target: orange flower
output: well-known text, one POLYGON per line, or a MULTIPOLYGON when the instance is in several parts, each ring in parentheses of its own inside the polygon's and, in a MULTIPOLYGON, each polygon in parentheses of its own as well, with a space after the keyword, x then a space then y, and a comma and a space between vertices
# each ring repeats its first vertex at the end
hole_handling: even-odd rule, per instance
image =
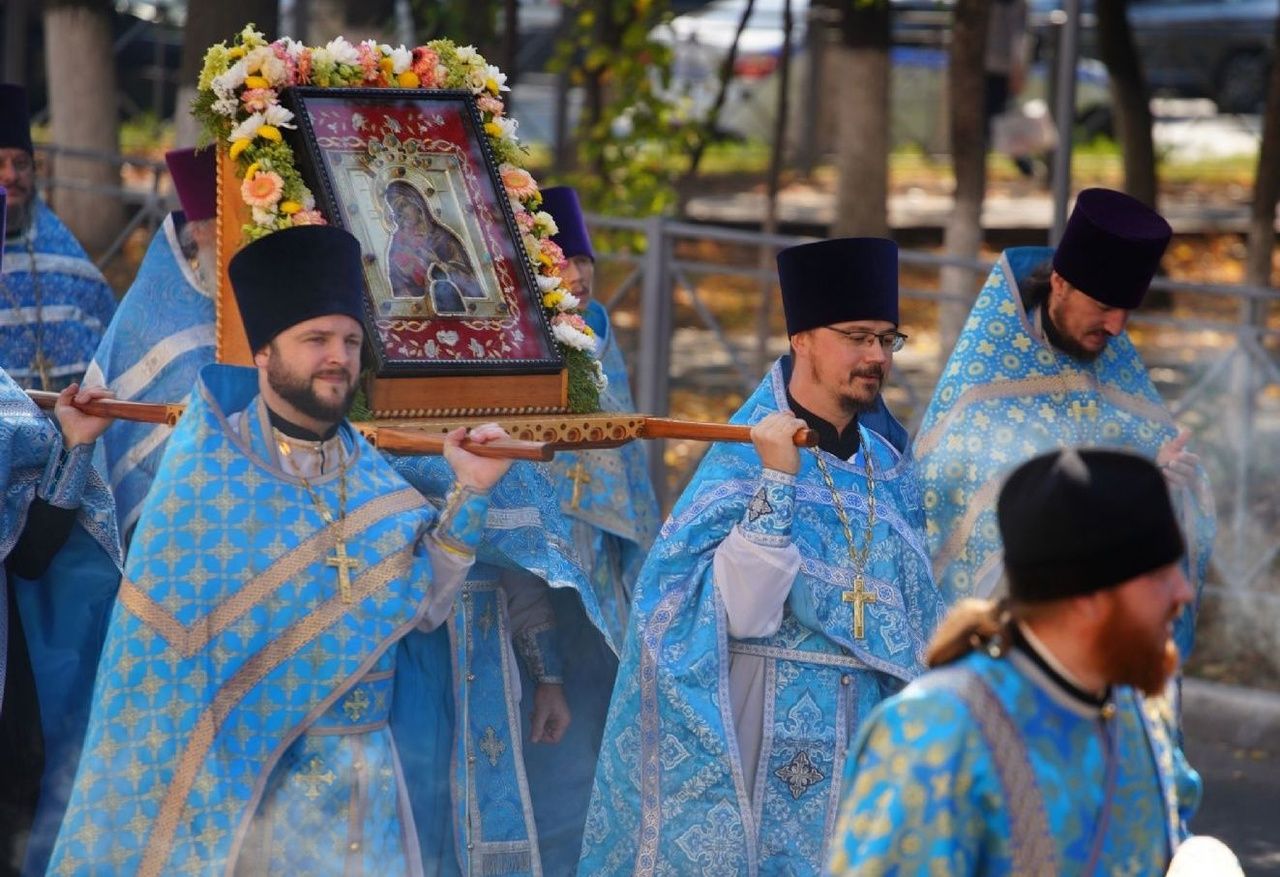
POLYGON ((283 181, 279 174, 271 171, 256 173, 252 178, 244 180, 241 187, 241 192, 245 203, 250 206, 265 209, 273 208, 280 200, 283 190, 283 181))
POLYGON ((500 175, 505 188, 512 197, 522 200, 532 197, 538 193, 537 185, 532 176, 525 170, 505 162, 499 169, 500 175))

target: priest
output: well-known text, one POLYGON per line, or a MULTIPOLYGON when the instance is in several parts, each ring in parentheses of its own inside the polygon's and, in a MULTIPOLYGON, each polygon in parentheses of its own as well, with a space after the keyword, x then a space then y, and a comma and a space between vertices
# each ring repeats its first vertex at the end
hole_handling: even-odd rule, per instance
MULTIPOLYGON (((169 404, 187 398, 201 368, 214 361, 217 274, 215 149, 199 152, 192 149, 172 150, 164 156, 182 209, 169 214, 155 234, 132 283, 115 314, 85 376, 86 386, 107 385, 120 400, 169 404)), ((117 506, 119 524, 126 540, 136 523, 172 428, 168 425, 118 421, 109 428, 103 439, 107 475, 117 506)))
POLYGON ((583 875, 649 873, 820 873, 841 791, 840 771, 849 741, 872 708, 924 670, 924 647, 944 609, 929 571, 917 481, 905 446, 867 424, 889 421, 880 392, 906 336, 898 331, 897 248, 889 239, 843 239, 791 247, 777 255, 791 354, 778 361, 732 421, 751 425, 753 445, 713 444, 665 525, 641 573, 595 781, 579 873, 583 875), (813 450, 797 450, 793 434, 805 425, 819 432, 820 444, 813 450))
POLYGON ((0 83, 0 187, 7 189, 5 252, 0 280, 0 364, 14 381, 26 389, 60 390, 83 376, 116 306, 114 293, 71 233, 36 194, 35 167, 26 93, 21 86, 0 83))
MULTIPOLYGON (((266 874, 422 873, 397 747, 418 741, 394 738, 388 728, 397 643, 411 630, 435 628, 447 617, 471 564, 488 504, 487 492, 507 468, 507 461, 478 458, 462 450, 463 429, 449 434, 445 453, 455 475, 447 501, 438 515, 344 420, 356 391, 362 343, 362 275, 359 243, 333 226, 308 226, 279 231, 246 246, 231 262, 230 275, 257 368, 207 366, 169 442, 139 520, 103 655, 83 759, 53 857, 50 873, 75 873, 92 865, 116 873, 155 875, 184 872, 266 874)), ((506 435, 488 424, 470 432, 479 443, 506 435)))
POLYGON ((1002 600, 967 600, 954 609, 929 647, 930 671, 875 711, 851 748, 845 775, 848 791, 829 868, 833 875, 897 875, 1164 874, 1199 798, 1200 784, 1172 740, 1170 715, 1159 696, 1178 663, 1172 621, 1195 596, 1180 567, 1184 544, 1164 479, 1153 463, 1123 451, 1070 448, 1041 455, 1015 469, 1001 491, 996 508, 1010 590, 1002 600))
MULTIPOLYGON (((1130 314, 1141 305, 1172 233, 1167 222, 1147 206, 1125 194, 1103 189, 1081 191, 1057 250, 1031 247, 1006 250, 981 290, 926 411, 914 448, 920 463, 929 540, 936 579, 949 600, 993 595, 1000 586, 1003 559, 995 518, 995 499, 1003 478, 1021 461, 1056 447, 1101 446, 1130 450, 1157 462, 1169 481, 1188 542, 1184 569, 1197 594, 1205 581, 1214 532, 1214 508, 1205 472, 1162 401, 1125 328, 1130 314)), ((1178 619, 1176 638, 1184 660, 1193 646, 1195 601, 1178 619)))

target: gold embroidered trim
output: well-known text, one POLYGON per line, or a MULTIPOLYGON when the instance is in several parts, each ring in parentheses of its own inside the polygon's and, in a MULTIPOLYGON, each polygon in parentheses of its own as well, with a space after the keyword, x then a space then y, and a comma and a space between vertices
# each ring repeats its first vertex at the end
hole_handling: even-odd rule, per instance
MULTIPOLYGON (((223 685, 198 720, 166 790, 138 872, 141 877, 159 877, 165 870, 176 832, 186 806, 190 791, 221 726, 236 705, 265 677, 349 612, 352 606, 335 594, 316 608, 313 612, 290 625, 275 639, 248 658, 238 671, 223 685)), ((411 547, 383 559, 357 578, 352 589, 356 601, 362 601, 394 580, 405 575, 415 561, 411 547)))
POLYGON ((968 541, 974 525, 978 517, 992 505, 1002 484, 1001 479, 992 479, 975 492, 966 504, 965 512, 960 521, 955 524, 942 548, 935 556, 933 564, 935 579, 941 580, 941 573, 958 555, 963 549, 968 541))
MULTIPOLYGON (((183 658, 189 658, 203 649, 215 638, 268 596, 318 562, 338 539, 337 524, 326 526, 288 552, 260 575, 248 582, 207 614, 184 626, 167 610, 129 580, 122 581, 118 599, 136 616, 163 636, 183 658)), ((385 496, 375 498, 357 509, 345 521, 345 533, 355 536, 385 519, 426 504, 418 490, 410 487, 385 496)))

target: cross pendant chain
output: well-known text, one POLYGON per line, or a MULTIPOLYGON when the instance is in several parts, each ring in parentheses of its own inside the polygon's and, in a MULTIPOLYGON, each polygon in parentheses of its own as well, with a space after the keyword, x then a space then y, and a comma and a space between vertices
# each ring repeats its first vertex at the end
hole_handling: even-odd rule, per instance
POLYGON ((834 507, 841 524, 847 544, 853 572, 853 589, 842 592, 841 601, 852 604, 853 625, 852 630, 855 639, 865 639, 865 604, 878 602, 877 594, 865 589, 865 575, 874 533, 876 514, 874 477, 871 448, 864 431, 862 441, 867 488, 868 514, 861 549, 857 548, 848 515, 834 481, 819 452, 814 448, 813 453, 819 469, 832 496, 834 507))
POLYGON ((325 562, 328 567, 336 568, 338 572, 340 597, 343 603, 353 603, 350 573, 361 564, 356 558, 347 555, 345 541, 340 539, 334 547, 334 555, 327 558, 325 562))

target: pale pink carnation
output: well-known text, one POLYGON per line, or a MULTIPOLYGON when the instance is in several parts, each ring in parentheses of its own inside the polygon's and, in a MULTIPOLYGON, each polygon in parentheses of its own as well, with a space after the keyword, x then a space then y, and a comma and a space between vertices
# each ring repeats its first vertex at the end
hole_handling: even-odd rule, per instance
POLYGON ((374 46, 366 42, 358 45, 357 50, 364 81, 370 83, 378 83, 385 80, 385 75, 380 66, 381 54, 374 46))
POLYGON ((566 261, 562 248, 554 241, 548 238, 540 241, 540 245, 543 252, 557 268, 563 265, 566 261))
POLYGON ((304 48, 298 56, 294 83, 302 85, 310 83, 311 79, 312 65, 312 54, 310 48, 304 48))
POLYGON ((296 226, 313 225, 326 225, 327 223, 320 211, 316 210, 301 210, 291 216, 292 225, 296 226))
POLYGON ((247 109, 251 112, 263 112, 277 100, 277 92, 270 88, 261 88, 257 89, 247 89, 241 94, 241 99, 247 109))
POLYGON ((516 212, 515 216, 519 229, 523 232, 531 232, 534 226, 534 220, 532 215, 526 210, 521 210, 516 212))
POLYGON ((505 108, 503 102, 497 98, 487 94, 480 96, 477 100, 477 106, 482 111, 490 114, 495 117, 500 117, 503 113, 505 108))
POLYGON ((256 173, 251 179, 247 179, 242 183, 241 191, 244 202, 251 207, 266 209, 274 207, 279 201, 283 191, 283 181, 279 174, 269 171, 256 173))

